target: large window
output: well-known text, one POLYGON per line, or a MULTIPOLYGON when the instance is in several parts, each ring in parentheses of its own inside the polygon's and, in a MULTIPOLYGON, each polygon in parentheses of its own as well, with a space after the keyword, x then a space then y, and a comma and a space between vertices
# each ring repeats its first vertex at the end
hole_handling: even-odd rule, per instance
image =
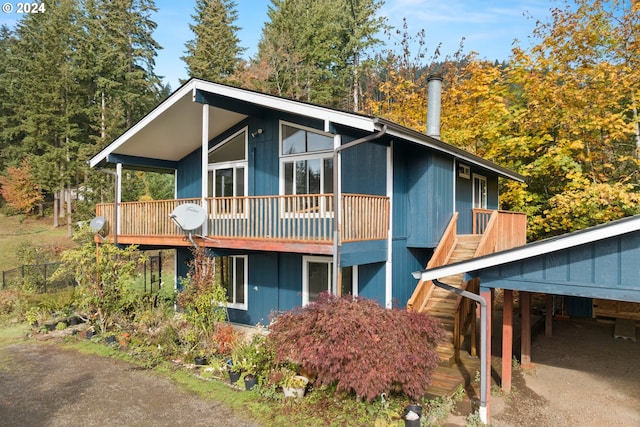
POLYGON ((286 195, 319 194, 333 193, 333 136, 309 129, 299 127, 289 124, 281 123, 281 170, 283 187, 281 192, 286 195))
MULTIPOLYGON (((209 152, 208 159, 209 163, 208 182, 208 197, 224 198, 239 197, 246 196, 247 164, 246 150, 247 142, 247 129, 244 128, 226 140, 220 143, 209 152)), ((241 200, 220 200, 214 204, 215 213, 233 213, 244 212, 244 202, 241 200)))
POLYGON ((236 255, 234 256, 225 256, 215 258, 216 274, 219 279, 221 284, 227 290, 227 299, 228 307, 247 310, 248 286, 248 264, 246 255, 236 255))

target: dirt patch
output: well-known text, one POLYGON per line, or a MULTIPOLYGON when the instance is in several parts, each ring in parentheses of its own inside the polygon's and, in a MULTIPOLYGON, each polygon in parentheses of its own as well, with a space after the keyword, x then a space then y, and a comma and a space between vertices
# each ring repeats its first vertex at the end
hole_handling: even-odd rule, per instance
POLYGON ((152 372, 118 360, 83 354, 56 346, 28 342, 0 348, 0 419, 3 426, 66 426, 89 425, 132 426, 254 426, 258 425, 220 403, 200 398, 182 390, 170 381, 152 372))
POLYGON ((509 396, 491 396, 491 423, 496 426, 640 426, 640 342, 614 338, 614 324, 605 324, 590 320, 572 320, 568 321, 555 321, 553 327, 553 337, 545 337, 543 333, 535 338, 532 345, 532 368, 514 370, 513 391, 509 396))

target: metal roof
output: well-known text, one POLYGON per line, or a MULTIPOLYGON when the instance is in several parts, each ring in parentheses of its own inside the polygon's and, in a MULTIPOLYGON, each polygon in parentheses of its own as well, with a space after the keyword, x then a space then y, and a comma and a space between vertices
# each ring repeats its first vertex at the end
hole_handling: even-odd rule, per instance
MULTIPOLYGON (((202 108, 196 99, 199 92, 211 94, 236 100, 263 108, 310 117, 324 121, 326 131, 332 123, 365 132, 377 132, 386 124, 388 135, 416 143, 450 155, 466 162, 494 172, 500 176, 523 182, 523 176, 482 158, 439 140, 383 119, 293 100, 249 90, 192 78, 174 92, 144 117, 91 159, 89 163, 91 168, 108 163, 111 155, 121 155, 142 158, 146 157, 171 162, 176 162, 200 147, 202 143, 202 108)), ((209 123, 208 136, 212 138, 247 118, 249 114, 244 114, 219 106, 212 106, 209 110, 209 123)))

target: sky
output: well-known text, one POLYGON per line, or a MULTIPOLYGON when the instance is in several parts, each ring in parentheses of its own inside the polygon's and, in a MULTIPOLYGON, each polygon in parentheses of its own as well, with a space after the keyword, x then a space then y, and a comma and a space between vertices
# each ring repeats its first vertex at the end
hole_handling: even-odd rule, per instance
MULTIPOLYGON (((557 3, 553 0, 386 0, 379 13, 387 18, 388 24, 396 28, 402 28, 403 18, 407 20, 409 34, 413 35, 422 29, 426 30, 427 56, 431 55, 440 42, 441 57, 455 53, 464 37, 464 52, 478 52, 479 58, 502 61, 508 59, 515 39, 523 47, 529 47, 529 38, 537 20, 548 21, 550 8, 557 3)), ((174 90, 180 86, 179 80, 187 78, 185 63, 179 58, 184 55, 186 41, 194 38, 189 26, 193 19, 195 0, 155 0, 158 11, 151 18, 158 24, 153 37, 164 48, 157 53, 155 72, 174 90)), ((238 34, 240 46, 246 48, 244 55, 247 59, 255 55, 271 0, 236 0, 238 16, 236 25, 241 28, 238 34)), ((16 14, 17 0, 3 0, 0 23, 13 27, 21 15, 16 14), (9 3, 13 9, 10 13, 4 8, 9 3)), ((389 41, 385 36, 380 36, 382 40, 389 41)))

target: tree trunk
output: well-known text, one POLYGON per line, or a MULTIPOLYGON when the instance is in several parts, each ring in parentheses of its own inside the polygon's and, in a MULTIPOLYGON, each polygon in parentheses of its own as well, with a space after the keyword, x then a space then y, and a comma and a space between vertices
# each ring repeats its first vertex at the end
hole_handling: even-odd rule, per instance
POLYGON ((58 227, 59 225, 59 219, 58 212, 59 214, 58 208, 59 210, 58 204, 59 206, 59 191, 55 191, 54 194, 53 216, 53 227, 58 227))
POLYGON ((72 205, 71 186, 69 183, 67 186, 67 233, 68 237, 72 237, 72 205))

